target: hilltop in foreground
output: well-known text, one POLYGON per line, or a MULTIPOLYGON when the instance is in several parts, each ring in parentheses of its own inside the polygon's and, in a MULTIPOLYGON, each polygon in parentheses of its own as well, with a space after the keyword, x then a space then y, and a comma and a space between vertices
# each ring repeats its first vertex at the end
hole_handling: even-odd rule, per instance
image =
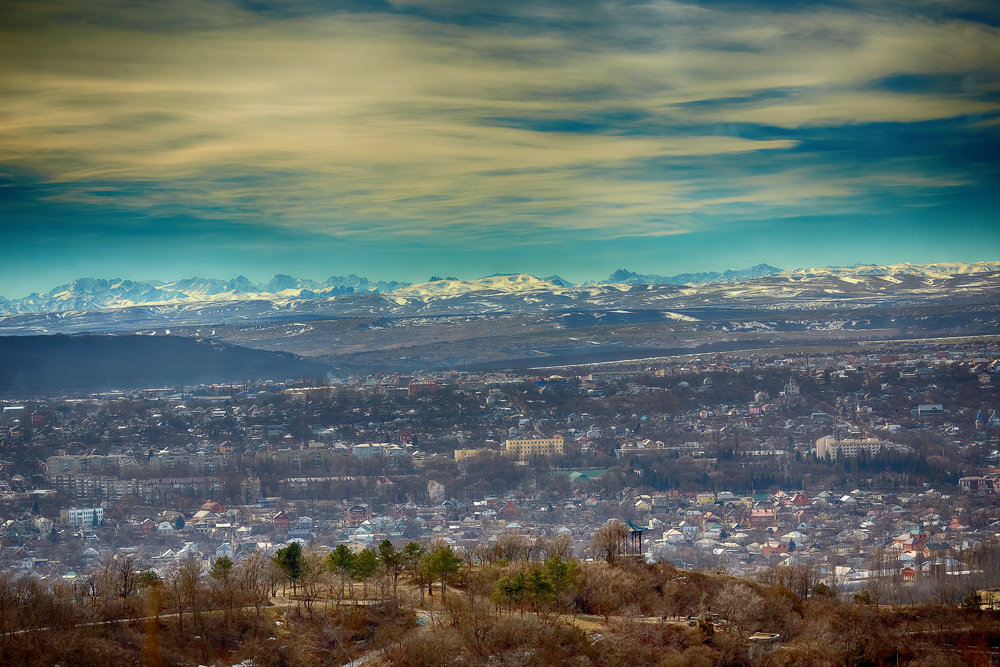
POLYGON ((813 585, 801 572, 789 571, 787 578, 765 583, 688 572, 618 558, 582 563, 550 553, 544 560, 491 558, 475 564, 463 560, 448 546, 397 550, 387 542, 356 555, 337 549, 324 560, 293 545, 279 550, 272 563, 255 556, 241 562, 219 557, 206 577, 198 577, 196 566, 185 565, 165 581, 127 570, 128 560, 108 563, 108 581, 96 581, 83 603, 25 579, 1 582, 12 595, 6 606, 0 656, 5 664, 32 665, 67 663, 83 665, 198 664, 272 666, 371 664, 405 667, 515 665, 521 667, 655 665, 989 665, 1000 649, 1000 625, 995 612, 981 610, 975 600, 961 607, 939 604, 895 610, 880 607, 869 594, 842 601, 825 584, 813 585), (123 576, 127 592, 117 595, 123 576))

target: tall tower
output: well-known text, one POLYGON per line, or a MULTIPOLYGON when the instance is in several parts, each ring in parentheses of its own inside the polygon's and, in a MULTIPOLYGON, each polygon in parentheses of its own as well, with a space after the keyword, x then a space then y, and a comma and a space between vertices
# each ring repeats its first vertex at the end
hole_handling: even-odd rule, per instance
POLYGON ((791 375, 785 387, 785 393, 786 401, 790 404, 794 404, 798 402, 800 393, 800 389, 797 381, 794 375, 791 375))

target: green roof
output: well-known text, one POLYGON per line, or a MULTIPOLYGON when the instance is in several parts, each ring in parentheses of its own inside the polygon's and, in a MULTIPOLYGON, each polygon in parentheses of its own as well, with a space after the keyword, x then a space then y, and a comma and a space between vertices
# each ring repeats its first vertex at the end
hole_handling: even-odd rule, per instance
POLYGON ((568 477, 571 482, 585 482, 591 479, 595 479, 605 476, 607 469, 569 469, 567 470, 555 470, 551 472, 552 476, 560 475, 568 477))

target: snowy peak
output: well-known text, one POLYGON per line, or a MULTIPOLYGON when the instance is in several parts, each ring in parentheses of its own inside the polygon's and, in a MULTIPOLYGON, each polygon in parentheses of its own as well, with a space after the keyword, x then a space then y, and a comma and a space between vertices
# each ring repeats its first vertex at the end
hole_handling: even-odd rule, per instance
POLYGON ((522 312, 576 307, 583 303, 604 307, 650 308, 661 310, 724 303, 752 304, 756 307, 793 301, 818 307, 850 300, 857 303, 906 298, 922 299, 961 294, 995 297, 1000 279, 1000 262, 904 264, 806 268, 782 271, 766 264, 739 270, 659 276, 618 269, 605 281, 574 286, 555 274, 544 279, 530 274, 491 275, 471 281, 445 277, 414 285, 396 282, 372 281, 356 275, 332 276, 323 283, 279 273, 265 284, 255 284, 242 275, 230 280, 194 277, 172 282, 84 278, 56 287, 44 294, 35 293, 19 299, 0 299, 0 316, 42 313, 70 313, 132 308, 197 307, 234 313, 246 311, 260 314, 274 309, 302 312, 361 312, 370 314, 405 309, 423 314, 438 312, 522 312))
POLYGON ((347 294, 390 291, 406 284, 397 282, 371 282, 366 278, 353 275, 346 277, 333 276, 325 283, 278 273, 266 284, 258 285, 241 275, 228 281, 212 278, 193 277, 170 282, 152 281, 136 281, 121 279, 81 278, 56 287, 44 294, 35 293, 19 299, 0 299, 0 315, 51 312, 86 311, 128 307, 140 305, 154 305, 258 300, 271 301, 327 297, 347 294))
POLYGON ((688 285, 702 284, 718 282, 739 282, 772 275, 780 274, 783 270, 762 263, 747 269, 734 270, 732 269, 721 272, 684 273, 671 276, 665 276, 654 274, 639 274, 623 269, 618 269, 605 280, 603 284, 688 285))
POLYGON ((544 278, 545 282, 546 281, 565 288, 570 288, 575 285, 557 275, 552 275, 544 278))
POLYGON ((663 277, 652 274, 645 276, 623 269, 618 269, 609 276, 605 282, 613 284, 637 284, 643 282, 642 278, 649 278, 653 281, 646 284, 653 284, 663 281, 663 277))
POLYGON ((529 274, 510 274, 506 275, 495 275, 469 281, 454 279, 440 279, 401 288, 393 291, 393 295, 403 297, 418 297, 416 298, 457 296, 473 292, 516 293, 529 292, 534 290, 561 291, 566 289, 563 285, 547 280, 540 279, 529 274))
POLYGON ((366 278, 352 274, 345 276, 330 276, 325 282, 326 287, 321 290, 328 293, 332 291, 342 290, 338 293, 367 292, 381 293, 391 291, 408 285, 408 283, 393 281, 383 281, 371 282, 366 278))
POLYGON ((256 291, 254 284, 243 275, 239 275, 229 283, 228 288, 235 293, 247 293, 256 291))
POLYGON ((926 278, 940 278, 1000 271, 1000 262, 990 261, 971 263, 949 262, 923 264, 905 263, 881 265, 858 265, 843 267, 821 267, 784 270, 763 263, 744 269, 713 272, 684 273, 668 276, 653 274, 640 274, 620 268, 599 284, 662 285, 702 285, 714 283, 740 283, 761 278, 778 277, 802 280, 816 278, 861 279, 865 277, 875 277, 908 276, 926 278))
POLYGON ((322 289, 324 285, 312 280, 296 278, 286 274, 276 274, 263 288, 261 291, 275 294, 284 292, 290 290, 296 290, 295 294, 304 289, 311 290, 322 289))
POLYGON ((949 262, 922 264, 905 263, 882 265, 872 265, 862 264, 845 267, 826 267, 802 268, 781 272, 781 275, 800 278, 819 277, 833 277, 888 276, 905 275, 932 278, 944 278, 954 276, 994 272, 1000 271, 1000 261, 988 261, 971 263, 949 262))

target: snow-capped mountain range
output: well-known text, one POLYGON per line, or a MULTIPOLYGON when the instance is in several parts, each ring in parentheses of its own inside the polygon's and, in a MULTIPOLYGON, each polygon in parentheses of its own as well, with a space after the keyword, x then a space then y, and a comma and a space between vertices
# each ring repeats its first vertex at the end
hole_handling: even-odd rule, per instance
POLYGON ((792 306, 799 309, 844 308, 964 297, 993 303, 1000 287, 1000 262, 981 262, 973 264, 957 263, 873 265, 782 270, 763 264, 743 270, 664 276, 617 270, 605 280, 572 285, 556 275, 545 279, 526 274, 494 275, 475 280, 439 279, 420 284, 374 281, 354 275, 332 276, 323 283, 280 274, 264 284, 255 284, 242 276, 229 280, 193 278, 171 282, 83 278, 39 294, 11 300, 0 299, 0 331, 39 318, 64 325, 53 328, 35 322, 35 331, 58 331, 85 313, 108 311, 104 317, 122 321, 182 320, 208 323, 284 316, 415 316, 486 312, 535 312, 568 309, 645 308, 665 311, 723 305, 762 309, 792 306))
POLYGON ((7 300, 0 296, 0 315, 97 310, 156 304, 202 303, 211 302, 324 298, 347 294, 388 292, 407 285, 400 282, 372 281, 356 275, 332 276, 322 283, 278 273, 267 283, 255 284, 242 275, 227 281, 218 279, 196 277, 170 282, 115 279, 81 278, 66 284, 58 286, 43 294, 34 293, 22 298, 7 300))
POLYGON ((861 264, 845 267, 824 267, 795 269, 781 272, 782 275, 807 277, 824 276, 844 277, 861 276, 877 276, 908 275, 935 278, 1000 271, 1000 261, 969 263, 949 262, 920 264, 908 263, 885 265, 869 265, 861 264))
POLYGON ((639 274, 622 269, 617 270, 609 276, 607 280, 600 282, 615 284, 656 284, 689 285, 719 282, 741 282, 747 280, 781 274, 782 270, 763 263, 746 269, 740 270, 727 270, 723 272, 712 272, 684 273, 671 276, 663 276, 655 274, 639 274))

